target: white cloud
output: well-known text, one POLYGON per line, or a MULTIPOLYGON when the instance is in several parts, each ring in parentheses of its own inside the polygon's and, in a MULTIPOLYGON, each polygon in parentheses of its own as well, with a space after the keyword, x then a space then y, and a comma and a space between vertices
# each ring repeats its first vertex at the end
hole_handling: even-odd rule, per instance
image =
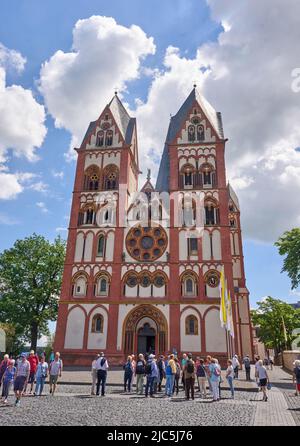
POLYGON ((299 64, 297 57, 297 44, 300 40, 300 29, 298 22, 300 11, 300 2, 291 1, 288 8, 283 8, 280 0, 223 1, 208 0, 213 18, 225 27, 217 42, 211 42, 200 46, 194 59, 183 58, 177 48, 169 47, 166 52, 163 71, 154 75, 147 99, 144 104, 137 103, 136 115, 138 119, 140 158, 143 171, 149 166, 157 173, 156 161, 161 153, 166 135, 170 113, 175 114, 197 79, 198 88, 223 116, 225 136, 229 138, 226 148, 227 176, 236 188, 241 204, 244 236, 272 242, 285 230, 300 224, 300 186, 299 182, 300 154, 294 150, 300 143, 299 111, 300 95, 293 92, 291 88, 293 68, 299 64))
POLYGON ((45 203, 43 202, 36 202, 36 206, 40 208, 42 213, 47 213, 50 211, 47 208, 45 203))
POLYGON ((43 193, 47 193, 49 189, 48 188, 48 184, 45 183, 41 181, 40 181, 33 183, 27 188, 33 190, 37 192, 43 193))
POLYGON ((13 69, 20 73, 24 68, 26 60, 19 52, 7 48, 0 43, 0 164, 0 199, 13 199, 24 190, 24 182, 30 180, 34 175, 30 173, 13 173, 9 172, 8 167, 4 164, 7 160, 7 152, 11 149, 13 154, 19 157, 22 156, 31 161, 35 160, 37 157, 35 152, 42 144, 46 134, 46 128, 44 124, 45 116, 44 107, 35 100, 31 91, 19 85, 6 86, 6 70, 13 69))
POLYGON ((53 177, 56 178, 58 178, 63 179, 64 175, 64 172, 62 171, 58 171, 52 170, 51 172, 53 177))
POLYGON ((147 37, 140 27, 133 25, 129 28, 117 24, 113 18, 98 16, 93 16, 87 19, 77 21, 73 30, 73 42, 72 51, 68 53, 59 50, 42 66, 40 76, 40 91, 44 95, 45 103, 49 112, 55 120, 56 127, 62 127, 70 131, 72 135, 72 145, 79 145, 90 121, 95 120, 112 96, 115 88, 122 92, 126 87, 127 82, 139 77, 140 64, 142 59, 149 54, 153 54, 155 50, 153 39, 147 37))
POLYGON ((68 228, 64 227, 58 227, 54 230, 57 232, 64 232, 68 231, 68 228))

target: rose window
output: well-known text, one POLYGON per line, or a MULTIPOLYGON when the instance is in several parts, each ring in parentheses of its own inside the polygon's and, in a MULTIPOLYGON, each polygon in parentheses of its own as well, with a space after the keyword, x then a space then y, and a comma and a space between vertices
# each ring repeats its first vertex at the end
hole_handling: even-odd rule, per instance
POLYGON ((167 235, 164 229, 161 226, 153 228, 147 227, 135 227, 130 230, 127 235, 126 240, 126 246, 127 250, 131 256, 135 259, 139 261, 152 261, 157 259, 162 256, 166 249, 167 245, 167 235))

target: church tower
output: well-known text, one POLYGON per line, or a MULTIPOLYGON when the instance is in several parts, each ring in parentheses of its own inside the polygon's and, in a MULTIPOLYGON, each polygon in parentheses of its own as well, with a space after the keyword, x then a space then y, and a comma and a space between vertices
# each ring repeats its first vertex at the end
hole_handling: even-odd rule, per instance
POLYGON ((139 193, 137 188, 139 170, 136 121, 128 115, 117 94, 105 108, 98 119, 90 124, 80 148, 76 150, 78 155, 66 257, 54 348, 62 353, 66 364, 89 365, 93 355, 103 350, 113 364, 121 364, 127 354, 153 352, 157 354, 191 352, 195 355, 213 355, 223 362, 234 353, 253 356, 253 351, 248 292, 245 283, 242 246, 239 202, 233 190, 226 180, 224 151, 226 140, 223 134, 221 115, 194 88, 175 116, 171 118, 155 188, 148 171, 147 180, 139 193), (220 325, 219 314, 220 297, 219 289, 220 273, 223 266, 233 302, 234 338, 229 337, 220 325))

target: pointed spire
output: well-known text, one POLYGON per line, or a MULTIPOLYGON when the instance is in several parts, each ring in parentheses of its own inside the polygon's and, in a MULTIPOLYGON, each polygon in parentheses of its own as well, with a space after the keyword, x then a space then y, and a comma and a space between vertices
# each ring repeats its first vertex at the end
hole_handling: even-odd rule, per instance
POLYGON ((148 168, 147 171, 147 181, 150 181, 151 179, 151 169, 148 168))

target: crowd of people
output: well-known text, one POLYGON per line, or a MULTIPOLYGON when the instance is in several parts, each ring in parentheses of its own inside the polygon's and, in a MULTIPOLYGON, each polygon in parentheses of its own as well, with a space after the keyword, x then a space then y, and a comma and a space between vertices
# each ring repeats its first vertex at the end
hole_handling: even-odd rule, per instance
MULTIPOLYGON (((133 385, 135 380, 135 392, 146 397, 155 398, 156 393, 169 398, 178 394, 182 386, 186 400, 194 400, 196 391, 202 399, 209 397, 215 402, 221 400, 221 384, 223 380, 221 372, 221 367, 217 359, 210 356, 203 358, 198 357, 194 359, 191 353, 183 353, 181 360, 174 353, 167 356, 161 355, 157 357, 153 354, 129 355, 123 366, 124 374, 124 393, 133 392, 133 385)), ((14 359, 6 353, 0 365, 0 382, 2 401, 6 405, 11 389, 15 395, 15 405, 19 407, 22 397, 28 393, 37 396, 42 395, 46 380, 49 376, 49 391, 53 396, 56 391, 58 380, 62 375, 63 363, 59 353, 52 352, 47 362, 44 352, 40 357, 32 350, 28 355, 24 353, 14 359)), ((98 395, 105 396, 106 385, 109 367, 108 360, 102 351, 92 360, 92 378, 91 395, 98 395)), ((239 371, 244 364, 247 381, 251 381, 251 361, 248 355, 243 359, 241 364, 237 355, 234 355, 232 359, 228 359, 225 374, 232 399, 235 395, 234 380, 239 379, 239 371)), ((263 402, 268 400, 267 391, 271 386, 267 370, 273 367, 273 361, 267 363, 258 356, 255 360, 255 379, 263 395, 263 402)), ((293 382, 295 383, 295 394, 300 395, 300 360, 296 360, 294 364, 293 382)))
POLYGON ((4 356, 3 360, 0 365, 0 387, 2 384, 2 401, 5 405, 8 401, 8 397, 11 389, 13 389, 16 398, 15 403, 16 407, 20 405, 22 396, 26 395, 29 386, 29 394, 36 396, 42 395, 46 379, 49 375, 49 386, 50 392, 53 396, 56 389, 58 378, 62 373, 62 361, 58 352, 55 354, 52 352, 49 359, 49 364, 47 361, 44 353, 39 357, 32 349, 27 357, 26 353, 21 354, 15 359, 6 354, 4 356))

